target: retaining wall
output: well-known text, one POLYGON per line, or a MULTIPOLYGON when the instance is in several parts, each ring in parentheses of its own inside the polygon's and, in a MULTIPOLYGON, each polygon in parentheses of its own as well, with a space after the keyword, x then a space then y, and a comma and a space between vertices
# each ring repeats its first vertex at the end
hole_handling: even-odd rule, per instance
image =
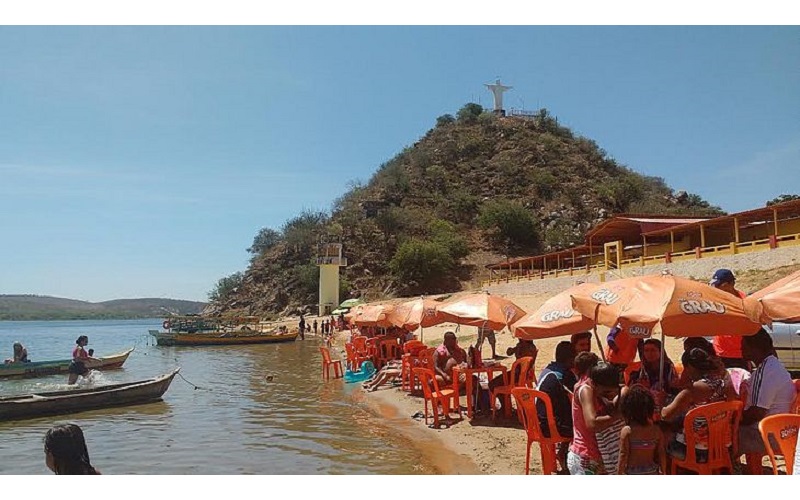
POLYGON ((736 274, 749 270, 765 270, 800 263, 800 246, 789 247, 720 257, 709 257, 693 260, 688 260, 667 264, 662 263, 636 268, 627 268, 615 271, 595 272, 588 274, 577 274, 570 276, 515 281, 511 280, 507 283, 490 285, 482 288, 491 293, 506 295, 517 295, 547 293, 557 293, 581 282, 599 282, 603 279, 607 281, 619 278, 650 274, 659 274, 665 270, 671 271, 673 275, 705 280, 709 280, 717 268, 729 268, 736 274))

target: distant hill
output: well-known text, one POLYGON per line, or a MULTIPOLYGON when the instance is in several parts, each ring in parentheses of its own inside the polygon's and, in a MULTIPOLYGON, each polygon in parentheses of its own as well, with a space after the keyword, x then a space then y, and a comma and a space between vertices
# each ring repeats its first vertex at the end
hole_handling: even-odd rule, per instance
POLYGON ((89 319, 129 319, 162 317, 171 314, 193 314, 200 313, 206 304, 202 302, 157 298, 125 299, 113 300, 95 303, 77 300, 47 296, 27 295, 0 295, 0 320, 66 320, 89 319))
POLYGON ((662 178, 646 176, 616 161, 589 138, 578 136, 544 109, 529 117, 499 117, 470 102, 453 115, 440 115, 431 131, 379 167, 367 183, 353 183, 328 212, 305 211, 278 228, 264 228, 254 237, 249 268, 220 280, 212 294, 208 312, 258 314, 287 312, 317 302, 319 269, 315 265, 319 241, 342 242, 349 266, 342 269, 342 299, 356 294, 370 300, 400 296, 450 292, 473 287, 489 275, 484 265, 512 256, 529 255, 566 248, 583 242, 586 230, 616 213, 695 215, 712 216, 724 213, 695 194, 673 190, 662 178))

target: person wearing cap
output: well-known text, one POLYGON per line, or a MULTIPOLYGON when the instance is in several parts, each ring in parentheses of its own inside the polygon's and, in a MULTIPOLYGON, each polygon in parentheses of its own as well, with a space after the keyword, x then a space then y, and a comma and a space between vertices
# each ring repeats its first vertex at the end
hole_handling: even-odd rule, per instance
MULTIPOLYGON (((713 338, 713 343, 714 349, 718 357, 721 358, 725 368, 738 368, 749 369, 747 362, 744 360, 742 352, 742 336, 734 336, 720 335, 713 338)), ((718 269, 714 274, 709 284, 714 287, 727 292, 739 298, 745 298, 746 294, 735 288, 735 277, 731 270, 727 269, 718 269)))

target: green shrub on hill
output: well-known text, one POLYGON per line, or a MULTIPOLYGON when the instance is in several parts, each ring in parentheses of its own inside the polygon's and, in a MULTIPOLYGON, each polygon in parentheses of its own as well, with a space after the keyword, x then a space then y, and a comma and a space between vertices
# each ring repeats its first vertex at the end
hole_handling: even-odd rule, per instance
POLYGON ((437 242, 412 239, 401 244, 389 264, 390 269, 397 279, 400 289, 408 293, 431 293, 437 291, 440 281, 444 278, 453 270, 455 262, 448 248, 442 244, 437 242))
POLYGON ((224 301, 237 290, 242 283, 245 276, 240 272, 236 272, 228 276, 222 278, 218 281, 213 289, 208 294, 209 301, 224 301))
POLYGON ((507 255, 513 255, 526 252, 534 252, 539 249, 540 243, 538 227, 529 210, 520 204, 509 200, 500 199, 487 202, 482 205, 478 219, 478 225, 483 230, 495 249, 507 255))

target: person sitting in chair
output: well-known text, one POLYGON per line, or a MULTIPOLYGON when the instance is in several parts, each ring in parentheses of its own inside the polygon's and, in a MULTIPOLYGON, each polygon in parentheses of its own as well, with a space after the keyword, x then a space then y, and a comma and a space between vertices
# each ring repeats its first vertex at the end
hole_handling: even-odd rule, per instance
MULTIPOLYGON (((436 348, 433 356, 435 377, 439 384, 451 384, 453 380, 453 369, 457 366, 467 366, 467 354, 465 350, 458 345, 456 336, 454 332, 450 331, 445 333, 443 343, 436 348)), ((462 372, 459 382, 465 382, 465 376, 462 372)))
POLYGON ((767 331, 762 328, 755 335, 742 337, 742 352, 744 359, 755 364, 756 368, 750 377, 749 392, 740 423, 739 432, 739 454, 765 454, 766 450, 758 428, 759 422, 768 416, 779 414, 791 413, 791 407, 796 396, 796 389, 789 373, 775 355, 772 338, 767 331))
MULTIPOLYGON (((514 355, 516 360, 526 357, 530 357, 534 359, 529 369, 529 374, 527 378, 531 381, 534 370, 534 364, 538 351, 532 340, 519 339, 516 345, 507 349, 506 354, 509 356, 514 355)), ((502 373, 491 380, 488 385, 490 391, 494 392, 497 387, 505 385, 506 381, 502 373)), ((500 412, 505 413, 505 398, 499 398, 501 407, 500 412)), ((520 380, 520 373, 513 374, 515 380, 520 380)))

